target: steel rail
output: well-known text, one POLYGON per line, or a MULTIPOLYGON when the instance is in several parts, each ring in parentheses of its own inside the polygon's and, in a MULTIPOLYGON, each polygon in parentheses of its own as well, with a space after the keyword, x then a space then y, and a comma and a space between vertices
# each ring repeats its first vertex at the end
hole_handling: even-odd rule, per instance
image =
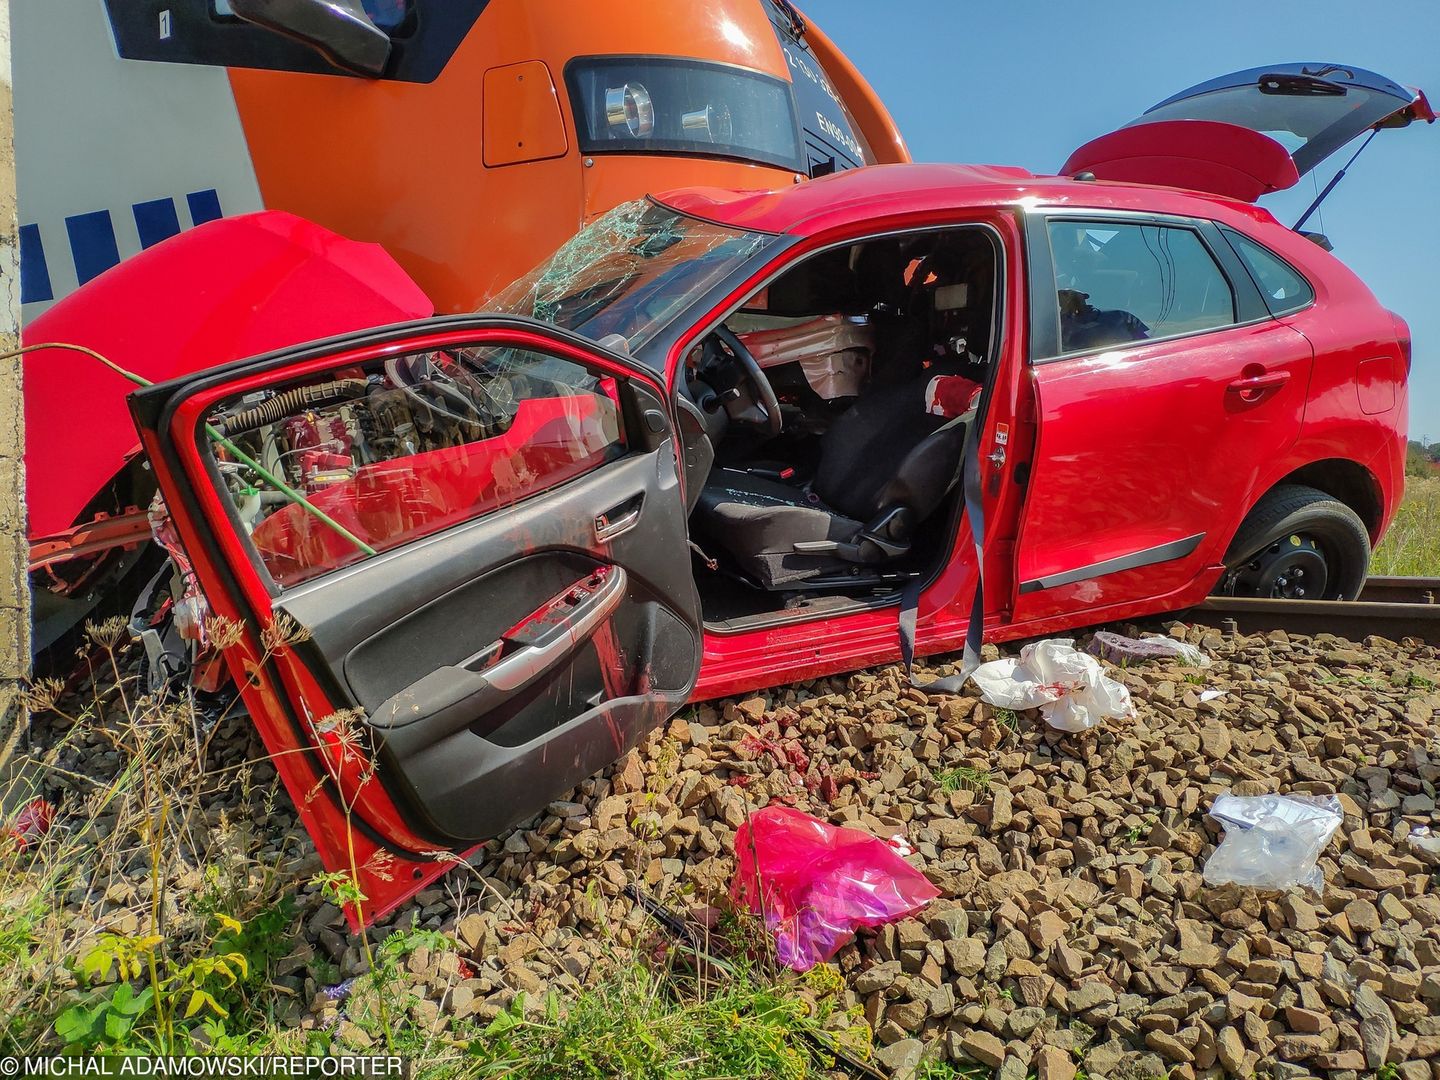
POLYGON ((1314 600, 1214 596, 1178 616, 1183 619, 1243 633, 1267 632, 1277 630, 1309 635, 1327 633, 1358 642, 1372 635, 1396 641, 1409 637, 1440 644, 1440 578, 1375 577, 1368 580, 1358 600, 1345 602, 1314 600))
POLYGON ((1367 580, 1358 599, 1368 601, 1419 604, 1440 604, 1440 577, 1409 577, 1375 576, 1367 580))

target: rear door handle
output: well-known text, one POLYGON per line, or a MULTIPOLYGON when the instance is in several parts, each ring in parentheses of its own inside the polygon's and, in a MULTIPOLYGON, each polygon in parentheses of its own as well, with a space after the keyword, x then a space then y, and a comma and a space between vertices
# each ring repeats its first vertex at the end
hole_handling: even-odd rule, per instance
POLYGON ((1227 391, 1239 394, 1243 400, 1251 401, 1256 400, 1266 393, 1277 390, 1285 385, 1291 377, 1291 372, 1286 369, 1240 376, 1228 384, 1227 391))

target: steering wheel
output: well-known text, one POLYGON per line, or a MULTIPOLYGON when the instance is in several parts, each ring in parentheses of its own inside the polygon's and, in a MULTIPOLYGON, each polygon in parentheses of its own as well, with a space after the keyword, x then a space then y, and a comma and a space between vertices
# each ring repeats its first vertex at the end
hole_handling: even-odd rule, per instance
POLYGON ((726 347, 740 366, 745 378, 751 385, 756 401, 731 415, 732 420, 754 424, 762 429, 771 437, 779 435, 782 429, 783 420, 778 399, 763 370, 736 334, 721 324, 711 334, 726 347))

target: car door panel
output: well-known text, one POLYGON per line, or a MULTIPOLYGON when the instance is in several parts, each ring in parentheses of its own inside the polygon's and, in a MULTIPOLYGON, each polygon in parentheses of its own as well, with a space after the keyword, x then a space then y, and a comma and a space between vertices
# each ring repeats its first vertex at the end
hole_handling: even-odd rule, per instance
POLYGON ((1264 464, 1281 456, 1297 439, 1303 418, 1313 351, 1304 337, 1281 322, 1268 320, 1181 339, 1036 364, 1035 380, 1041 420, 1035 467, 1027 496, 1018 555, 1016 622, 1163 595, 1179 588, 1221 559, 1264 464), (1286 378, 1254 392, 1231 384, 1266 373, 1286 378))
MULTIPOLYGON (((366 896, 365 920, 390 909, 445 869, 434 852, 461 852, 538 809, 617 757, 685 702, 699 672, 700 613, 685 547, 686 523, 669 412, 654 377, 583 339, 529 320, 464 315, 375 331, 287 351, 137 393, 131 408, 197 577, 218 614, 247 620, 240 643, 226 655, 252 715, 328 869, 355 873, 366 896), (474 457, 424 474, 421 488, 406 489, 405 516, 379 514, 365 496, 395 494, 355 452, 349 466, 293 499, 262 490, 260 503, 285 504, 255 524, 244 448, 232 441, 213 453, 206 444, 235 413, 268 417, 254 446, 271 439, 289 389, 354 383, 336 415, 364 412, 353 446, 378 444, 373 422, 395 358, 461 357, 484 352, 541 358, 508 382, 541 394, 553 416, 546 438, 586 436, 589 415, 566 400, 587 395, 616 414, 605 453, 535 454, 495 440, 497 471, 535 485, 474 491, 474 457), (584 389, 533 388, 552 361, 583 371, 584 389), (300 541, 263 548, 277 533, 254 539, 281 512, 300 541), (445 499, 464 497, 460 523, 445 499)), ((436 452, 426 446, 379 464, 408 466, 436 452)), ((296 415, 325 427, 334 417, 308 405, 296 415)))
MULTIPOLYGON (((493 836, 523 799, 470 800, 475 776, 490 784, 498 768, 519 784, 516 795, 544 790, 553 799, 624 752, 644 730, 635 724, 654 712, 630 702, 616 715, 602 716, 602 701, 654 694, 665 710, 679 708, 692 677, 699 640, 671 608, 694 587, 687 559, 650 557, 654 551, 685 549, 685 523, 675 484, 673 458, 631 457, 578 479, 558 491, 342 571, 340 579, 323 578, 276 604, 312 632, 297 649, 300 654, 341 675, 345 695, 366 712, 366 722, 380 734, 384 762, 426 830, 441 838, 472 840, 493 836), (593 626, 582 609, 571 613, 584 632, 521 683, 504 682, 493 670, 506 662, 496 644, 515 641, 517 627, 555 600, 599 576, 619 592, 599 596, 610 607, 593 626), (595 519, 607 508, 642 501, 642 522, 603 545, 595 539, 595 519), (567 745, 564 754, 540 745, 551 738, 567 745), (556 761, 572 762, 579 771, 556 771, 556 761), (669 496, 674 512, 656 513, 669 496)), ((516 643, 510 654, 541 649, 516 643)))

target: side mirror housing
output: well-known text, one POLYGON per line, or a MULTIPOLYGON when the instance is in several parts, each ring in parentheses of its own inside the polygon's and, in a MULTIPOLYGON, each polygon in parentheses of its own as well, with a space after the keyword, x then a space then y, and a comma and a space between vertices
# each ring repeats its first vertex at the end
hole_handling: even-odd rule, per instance
POLYGON ((230 6, 236 16, 301 42, 317 50, 338 67, 346 71, 369 77, 378 77, 384 73, 392 47, 391 38, 370 19, 359 0, 231 0, 230 6))

